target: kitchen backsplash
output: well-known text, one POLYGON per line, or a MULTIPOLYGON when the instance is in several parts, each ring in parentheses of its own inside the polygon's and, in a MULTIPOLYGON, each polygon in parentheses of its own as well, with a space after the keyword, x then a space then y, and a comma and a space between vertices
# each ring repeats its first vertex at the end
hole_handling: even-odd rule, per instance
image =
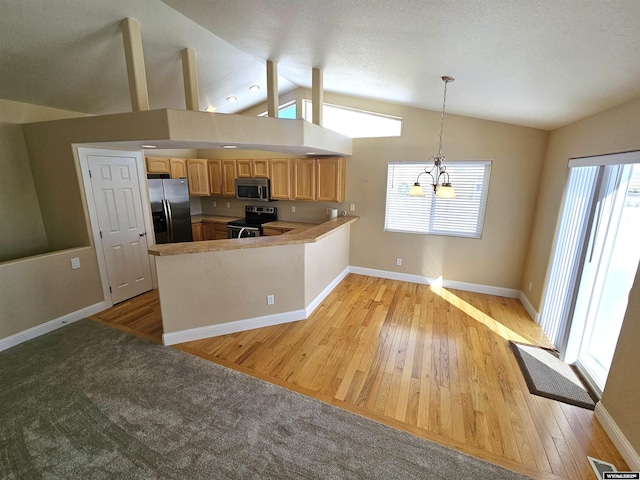
MULTIPOLYGON (((348 205, 345 203, 329 203, 294 201, 256 202, 248 202, 229 197, 195 197, 200 200, 201 214, 232 216, 244 217, 244 210, 246 205, 273 206, 278 208, 278 219, 286 221, 309 222, 319 223, 328 220, 329 216, 327 209, 337 208, 340 215, 344 209, 348 214, 353 215, 354 213, 348 211, 348 205), (292 207, 295 207, 295 212, 292 212, 292 207)), ((192 214, 196 214, 194 207, 195 202, 192 196, 192 214)))

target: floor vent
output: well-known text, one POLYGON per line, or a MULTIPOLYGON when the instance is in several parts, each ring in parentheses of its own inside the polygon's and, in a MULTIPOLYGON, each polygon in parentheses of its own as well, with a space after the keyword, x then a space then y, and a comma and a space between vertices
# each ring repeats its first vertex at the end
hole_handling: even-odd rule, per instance
POLYGON ((613 464, 597 459, 587 456, 588 459, 595 473, 598 480, 602 480, 604 472, 617 472, 616 468, 613 464))

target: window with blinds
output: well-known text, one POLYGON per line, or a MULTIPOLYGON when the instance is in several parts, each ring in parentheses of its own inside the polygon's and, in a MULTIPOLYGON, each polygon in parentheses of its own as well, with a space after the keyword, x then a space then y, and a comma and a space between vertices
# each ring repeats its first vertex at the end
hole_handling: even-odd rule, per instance
POLYGON ((425 197, 409 197, 407 193, 424 167, 425 162, 389 162, 388 169, 385 226, 385 231, 477 238, 481 239, 488 191, 491 161, 467 161, 463 162, 448 162, 446 166, 456 195, 456 199, 437 198, 431 191, 431 177, 425 174, 419 177, 425 193, 425 197))

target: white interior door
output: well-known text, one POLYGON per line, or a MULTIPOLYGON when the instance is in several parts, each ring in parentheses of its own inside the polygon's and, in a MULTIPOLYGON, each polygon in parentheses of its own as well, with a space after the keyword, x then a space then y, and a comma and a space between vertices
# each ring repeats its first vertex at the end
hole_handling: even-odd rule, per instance
POLYGON ((128 156, 114 153, 114 155, 87 154, 86 157, 89 170, 97 221, 99 226, 101 247, 107 274, 112 302, 118 303, 152 289, 152 280, 146 229, 145 225, 139 175, 145 172, 139 172, 135 156, 128 156))

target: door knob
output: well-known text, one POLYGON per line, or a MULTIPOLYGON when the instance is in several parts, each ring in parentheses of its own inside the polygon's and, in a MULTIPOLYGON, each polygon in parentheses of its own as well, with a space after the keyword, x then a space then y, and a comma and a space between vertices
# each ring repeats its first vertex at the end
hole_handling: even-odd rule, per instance
POLYGON ((141 237, 146 236, 147 233, 145 232, 140 232, 139 235, 141 237))

